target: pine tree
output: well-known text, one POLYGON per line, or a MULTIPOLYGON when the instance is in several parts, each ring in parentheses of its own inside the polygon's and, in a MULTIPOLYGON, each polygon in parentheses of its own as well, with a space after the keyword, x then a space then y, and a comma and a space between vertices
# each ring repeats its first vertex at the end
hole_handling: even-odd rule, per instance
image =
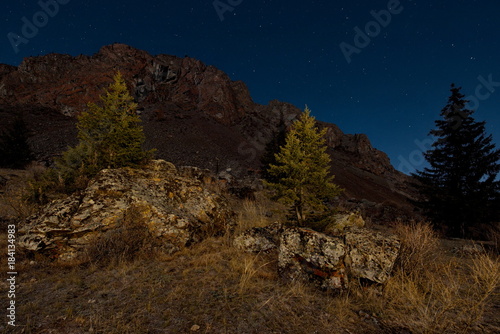
POLYGON ((417 180, 417 186, 423 198, 417 203, 435 224, 446 229, 449 234, 455 236, 465 236, 471 232, 471 228, 483 223, 491 223, 499 220, 498 211, 500 204, 500 181, 496 180, 500 167, 499 163, 500 151, 495 149, 491 135, 486 135, 485 122, 478 122, 472 117, 473 111, 466 108, 468 102, 460 92, 460 88, 452 85, 448 103, 441 111, 441 119, 435 121, 436 129, 429 132, 437 139, 433 144, 431 149, 423 154, 430 166, 414 174, 417 180))
POLYGON ((59 167, 70 178, 78 174, 84 173, 90 176, 105 168, 116 168, 128 166, 135 167, 152 156, 153 151, 144 151, 142 148, 145 138, 140 118, 137 113, 137 106, 129 92, 122 76, 119 72, 114 76, 114 81, 100 98, 101 104, 89 103, 87 110, 79 115, 77 124, 79 144, 65 152, 62 159, 59 163, 59 167))
POLYGON ((18 116, 10 128, 0 135, 0 166, 6 168, 23 168, 31 161, 32 153, 27 141, 29 134, 24 120, 22 116, 18 116))
POLYGON ((271 176, 277 178, 277 182, 264 182, 270 187, 276 191, 276 197, 282 202, 291 206, 298 224, 303 226, 307 213, 313 210, 323 212, 326 208, 325 201, 338 195, 342 190, 332 182, 334 177, 329 175, 331 159, 326 152, 326 148, 324 136, 327 130, 317 131, 315 119, 310 114, 310 110, 306 107, 305 111, 295 123, 287 134, 285 144, 276 155, 276 164, 271 164, 268 171, 271 176))

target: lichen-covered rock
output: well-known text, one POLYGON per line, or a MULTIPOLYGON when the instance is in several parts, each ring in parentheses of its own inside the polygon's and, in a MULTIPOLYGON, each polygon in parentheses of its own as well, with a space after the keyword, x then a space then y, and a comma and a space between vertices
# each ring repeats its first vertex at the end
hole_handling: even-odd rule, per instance
POLYGON ((244 250, 248 252, 267 252, 277 248, 279 244, 279 240, 283 230, 283 226, 280 222, 276 222, 265 227, 258 227, 252 228, 244 232, 240 235, 236 237, 234 241, 234 245, 238 248, 244 250))
POLYGON ((291 228, 284 231, 281 237, 278 260, 278 268, 280 276, 286 279, 296 280, 308 282, 313 282, 321 288, 326 289, 341 289, 346 287, 348 281, 344 264, 344 258, 346 254, 346 246, 341 238, 329 236, 312 230, 300 228, 291 228))
POLYGON ((365 222, 363 218, 360 214, 354 213, 348 213, 346 214, 337 214, 332 217, 332 222, 327 227, 325 231, 327 234, 331 234, 338 235, 343 234, 345 229, 352 227, 356 227, 360 228, 365 226, 365 222))
POLYGON ((374 283, 384 283, 389 277, 400 250, 400 241, 394 236, 386 236, 379 233, 365 228, 351 227, 347 229, 340 235, 330 235, 303 228, 287 228, 278 223, 274 223, 269 226, 262 228, 253 228, 243 233, 234 240, 235 247, 251 252, 261 252, 278 248, 278 272, 283 279, 311 282, 324 289, 334 290, 346 288, 349 281, 361 279, 374 283))
POLYGON ((389 277, 399 252, 400 247, 400 243, 396 236, 385 236, 379 233, 365 229, 349 229, 345 235, 345 242, 348 250, 345 260, 346 267, 348 267, 350 276, 358 278, 366 279, 373 282, 380 283, 384 283, 389 277))
POLYGON ((20 231, 19 247, 52 255, 61 260, 70 259, 82 253, 86 246, 102 233, 117 228, 123 221, 125 213, 133 209, 139 214, 151 236, 158 239, 166 252, 174 252, 189 244, 201 241, 204 237, 223 233, 234 224, 234 212, 229 209, 223 197, 207 190, 200 180, 180 175, 174 165, 162 160, 156 160, 143 169, 122 168, 101 171, 84 191, 64 199, 52 202, 39 213, 29 218, 20 231))

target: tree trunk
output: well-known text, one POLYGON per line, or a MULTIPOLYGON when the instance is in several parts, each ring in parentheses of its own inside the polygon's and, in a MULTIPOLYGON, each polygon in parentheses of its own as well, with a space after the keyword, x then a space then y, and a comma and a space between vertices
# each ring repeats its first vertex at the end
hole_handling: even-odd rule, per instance
POLYGON ((295 208, 295 212, 297 221, 297 225, 300 226, 301 224, 301 216, 299 206, 297 202, 294 206, 295 208))

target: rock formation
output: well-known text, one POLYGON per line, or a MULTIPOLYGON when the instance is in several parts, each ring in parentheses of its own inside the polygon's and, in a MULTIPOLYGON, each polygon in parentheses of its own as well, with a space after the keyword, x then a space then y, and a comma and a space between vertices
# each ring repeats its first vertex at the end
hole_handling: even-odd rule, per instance
POLYGON ((328 236, 308 229, 295 228, 285 230, 281 237, 278 258, 278 270, 281 277, 292 280, 297 280, 305 282, 312 282, 324 289, 341 289, 347 287, 348 281, 345 265, 343 260, 346 256, 347 248, 341 238, 328 236))
POLYGON ((237 248, 256 253, 263 252, 267 252, 277 248, 279 244, 279 240, 284 230, 284 225, 278 222, 272 224, 265 227, 260 227, 252 228, 246 231, 235 238, 234 244, 237 248))
POLYGON ((331 217, 332 222, 330 222, 326 228, 326 233, 334 235, 342 235, 347 228, 356 227, 365 227, 365 222, 362 216, 358 214, 354 213, 345 214, 339 213, 341 214, 336 214, 331 217))
MULTIPOLYGON (((30 143, 38 160, 50 161, 70 145, 74 145, 76 136, 74 116, 86 108, 87 103, 97 101, 100 94, 111 82, 116 71, 121 71, 139 105, 149 148, 157 148, 158 157, 180 165, 198 166, 217 173, 230 169, 233 177, 240 179, 261 169, 260 160, 265 148, 280 124, 289 126, 301 111, 293 105, 273 100, 267 106, 254 103, 244 83, 240 81, 231 81, 227 74, 198 60, 187 57, 181 58, 168 55, 152 55, 124 44, 113 44, 101 48, 98 53, 91 56, 82 55, 75 57, 57 54, 26 58, 19 66, 0 65, 0 128, 11 121, 16 113, 22 112, 27 123, 32 132, 30 143)), ((345 198, 367 199, 378 203, 389 201, 405 206, 406 198, 414 196, 406 184, 408 177, 393 168, 386 154, 372 147, 367 137, 362 134, 351 135, 345 134, 334 124, 322 123, 319 125, 327 128, 327 140, 332 158, 332 173, 336 175, 335 182, 346 189, 345 198)))
POLYGON ((312 283, 323 289, 334 290, 347 288, 349 281, 360 280, 375 283, 384 283, 389 277, 399 252, 400 242, 395 236, 386 236, 365 228, 353 227, 348 228, 340 235, 330 235, 303 228, 287 228, 276 223, 267 227, 250 229, 236 238, 234 242, 235 246, 241 249, 252 252, 266 252, 277 249, 278 259, 278 270, 281 277, 288 280, 295 280, 312 283))
POLYGON ((168 253, 174 252, 190 244, 198 242, 208 236, 222 234, 234 225, 234 212, 228 208, 225 200, 219 195, 209 191, 201 180, 188 175, 204 175, 198 171, 184 168, 179 172, 173 164, 158 159, 143 169, 122 168, 102 170, 84 191, 53 202, 47 206, 39 213, 29 218, 20 230, 19 247, 32 251, 40 252, 61 260, 73 259, 84 253, 88 246, 103 234, 121 228, 126 214, 133 211, 135 219, 143 223, 141 229, 147 230, 151 242, 156 241, 168 253))

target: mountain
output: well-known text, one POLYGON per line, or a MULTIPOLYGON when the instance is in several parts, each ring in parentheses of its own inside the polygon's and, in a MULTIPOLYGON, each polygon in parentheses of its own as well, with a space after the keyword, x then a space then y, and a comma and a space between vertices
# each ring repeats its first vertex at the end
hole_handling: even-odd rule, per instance
MULTIPOLYGON (((293 105, 275 100, 261 106, 253 101, 245 84, 240 81, 233 81, 222 71, 190 57, 181 58, 164 54, 153 56, 144 51, 122 44, 114 44, 103 47, 93 56, 54 54, 27 58, 17 67, 0 64, 0 127, 7 127, 18 113, 22 114, 31 132, 30 144, 38 161, 48 161, 76 142, 75 115, 85 109, 88 102, 97 102, 99 96, 111 82, 116 71, 122 71, 138 104, 146 134, 148 146, 157 148, 157 157, 170 161, 178 165, 190 165, 212 170, 217 173, 226 172, 239 179, 258 175, 260 160, 266 145, 281 125, 289 126, 302 111, 293 105)), ((398 208, 407 206, 407 198, 414 196, 407 184, 409 177, 395 170, 386 154, 372 147, 367 136, 363 134, 345 134, 334 124, 319 122, 320 126, 327 128, 327 142, 332 159, 332 172, 336 175, 335 182, 346 189, 344 197, 354 202, 362 200, 378 203, 390 203, 398 208)))

